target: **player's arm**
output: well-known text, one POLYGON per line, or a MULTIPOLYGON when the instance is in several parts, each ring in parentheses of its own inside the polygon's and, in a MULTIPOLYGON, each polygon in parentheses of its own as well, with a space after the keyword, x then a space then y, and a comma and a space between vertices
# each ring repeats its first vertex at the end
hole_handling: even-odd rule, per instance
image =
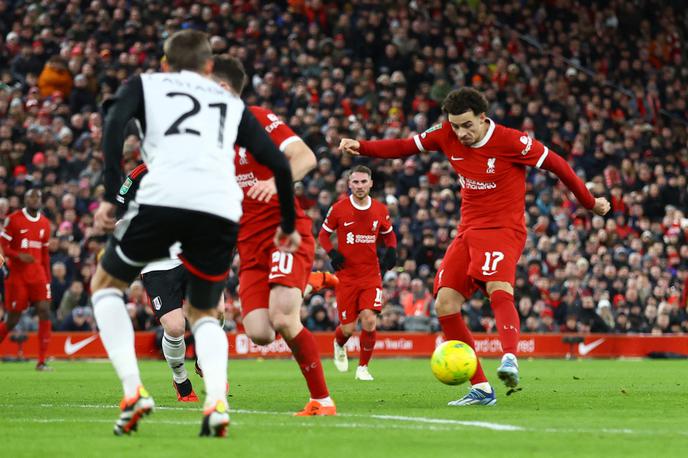
POLYGON ((142 163, 133 169, 125 179, 119 189, 116 199, 118 206, 116 213, 117 213, 118 218, 122 216, 128 207, 130 201, 135 198, 141 180, 147 172, 147 166, 142 163))
POLYGON ((575 173, 569 164, 559 155, 553 151, 545 149, 545 156, 540 167, 555 174, 576 197, 579 202, 588 210, 592 210, 595 214, 602 215, 606 214, 610 209, 610 204, 605 197, 596 198, 592 195, 583 182, 575 173))
POLYGON ((45 232, 45 240, 42 240, 42 264, 45 270, 46 280, 48 284, 51 282, 51 268, 49 248, 50 230, 49 224, 46 224, 47 228, 45 232))
POLYGON ((331 237, 334 233, 338 225, 336 214, 333 214, 333 208, 330 208, 324 222, 318 235, 318 240, 323 248, 328 253, 332 266, 335 271, 341 270, 344 263, 344 257, 334 246, 331 240, 331 237))
POLYGON ((118 191, 123 181, 121 163, 123 155, 123 147, 127 123, 133 118, 137 118, 141 122, 145 122, 143 89, 141 79, 138 75, 119 88, 117 92, 105 108, 106 114, 102 139, 104 158, 104 168, 103 173, 105 190, 104 199, 94 216, 95 224, 106 230, 113 230, 115 223, 115 209, 118 204, 117 199, 118 191))
POLYGON ((385 209, 385 218, 381 226, 380 235, 382 236, 383 242, 386 248, 385 252, 381 261, 381 265, 384 270, 390 270, 396 266, 397 258, 397 238, 388 213, 385 209))
MULTIPOLYGON (((284 153, 288 160, 291 169, 292 177, 294 182, 299 181, 305 177, 317 164, 315 155, 311 149, 305 142, 295 135, 284 149, 284 153)), ((248 197, 264 202, 268 202, 276 192, 275 182, 273 178, 269 178, 271 179, 258 181, 247 193, 248 197)))
POLYGON ((445 127, 445 123, 432 127, 424 132, 405 139, 387 139, 370 141, 345 138, 340 141, 339 149, 348 154, 382 158, 403 158, 420 153, 440 150, 440 142, 438 141, 445 127))
MULTIPOLYGON (((250 151, 257 161, 271 170, 274 176, 279 199, 281 216, 281 232, 286 235, 295 234, 295 224, 296 214, 294 204, 291 169, 286 157, 276 146, 248 108, 245 108, 239 125, 236 143, 250 151)), ((298 242, 295 247, 289 249, 296 249, 298 242)))
POLYGON ((13 220, 8 217, 3 231, 0 235, 0 240, 2 247, 2 249, 6 257, 13 259, 17 259, 23 262, 28 263, 33 262, 33 258, 30 254, 18 251, 12 248, 11 242, 16 235, 16 231, 14 227, 13 220))

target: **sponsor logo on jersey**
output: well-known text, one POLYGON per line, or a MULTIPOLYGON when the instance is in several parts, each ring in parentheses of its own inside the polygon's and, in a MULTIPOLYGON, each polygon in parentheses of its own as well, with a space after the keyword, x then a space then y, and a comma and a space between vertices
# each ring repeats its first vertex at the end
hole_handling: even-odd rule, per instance
POLYGON ((494 174, 495 172, 495 166, 496 158, 488 158, 487 161, 487 168, 486 173, 490 174, 494 174))
POLYGON ((119 192, 120 195, 126 195, 128 191, 133 183, 131 179, 128 176, 121 186, 119 192))
POLYGON ((520 152, 523 156, 527 155, 530 150, 532 146, 532 139, 529 135, 524 135, 520 137, 520 142, 525 145, 524 149, 520 152))
POLYGON ((346 233, 346 243, 351 245, 352 244, 375 244, 377 239, 378 238, 374 235, 355 234, 351 232, 346 233))
POLYGON ((442 128, 442 124, 437 124, 429 128, 421 134, 420 138, 426 138, 427 134, 428 134, 436 130, 438 130, 442 128))
POLYGON ((485 190, 496 189, 496 183, 492 182, 481 182, 467 178, 466 178, 459 174, 459 181, 461 186, 466 189, 477 190, 485 190))
POLYGON ((236 179, 238 184, 241 188, 249 188, 256 184, 258 180, 254 177, 253 171, 248 173, 236 175, 236 179))

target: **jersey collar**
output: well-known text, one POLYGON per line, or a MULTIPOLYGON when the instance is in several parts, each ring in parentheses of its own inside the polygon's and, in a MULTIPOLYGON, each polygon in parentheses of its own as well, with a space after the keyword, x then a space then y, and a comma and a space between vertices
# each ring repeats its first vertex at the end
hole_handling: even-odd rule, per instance
POLYGON ((478 142, 470 146, 473 148, 477 148, 485 146, 485 145, 490 139, 494 132, 495 128, 495 122, 490 119, 491 118, 485 118, 489 121, 490 125, 486 134, 481 141, 478 142))
POLYGON ((353 195, 350 195, 349 198, 352 205, 355 209, 362 210, 367 210, 371 207, 372 203, 372 199, 369 195, 367 198, 367 204, 363 206, 358 205, 355 200, 353 195))
POLYGON ((39 210, 35 217, 32 217, 28 212, 25 207, 21 209, 23 213, 26 218, 27 219, 32 222, 36 222, 39 221, 41 215, 39 210))

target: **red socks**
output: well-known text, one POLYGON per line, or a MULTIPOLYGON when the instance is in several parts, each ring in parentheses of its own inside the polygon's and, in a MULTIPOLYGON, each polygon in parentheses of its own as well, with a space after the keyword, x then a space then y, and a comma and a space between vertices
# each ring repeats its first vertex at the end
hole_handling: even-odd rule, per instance
POLYGON ((50 341, 51 333, 51 320, 40 320, 39 323, 38 335, 39 343, 39 350, 38 363, 44 363, 45 361, 48 346, 50 341))
POLYGON ((327 398, 329 395, 319 354, 317 348, 316 342, 310 331, 304 327, 297 336, 290 340, 286 341, 292 352, 294 357, 299 365, 306 381, 312 399, 320 399, 327 398))
POLYGON ((520 321, 518 313, 515 307, 513 295, 501 290, 497 290, 491 294, 491 305, 495 318, 497 328, 503 352, 516 355, 517 351, 520 334, 520 321))
MULTIPOLYGON (((471 348, 475 349, 475 344, 473 338, 460 313, 450 314, 452 315, 439 316, 438 319, 446 340, 458 340, 468 344, 471 348)), ((487 382, 487 379, 484 373, 479 358, 475 374, 470 380, 472 385, 479 383, 487 382)))
POLYGON ((376 338, 376 330, 371 331, 361 330, 360 339, 360 349, 361 349, 359 362, 359 366, 367 366, 372 356, 373 351, 375 346, 376 338))
POLYGON ((4 322, 0 322, 0 343, 2 342, 9 332, 5 323, 4 322))
POLYGON ((349 338, 348 336, 345 336, 341 328, 341 326, 337 326, 337 327, 335 331, 335 338, 338 345, 342 347, 345 345, 349 338))

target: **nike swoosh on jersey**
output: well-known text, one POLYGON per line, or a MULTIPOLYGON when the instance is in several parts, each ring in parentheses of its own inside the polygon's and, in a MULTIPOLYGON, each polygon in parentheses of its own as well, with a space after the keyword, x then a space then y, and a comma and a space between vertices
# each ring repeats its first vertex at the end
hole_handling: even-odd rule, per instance
POLYGON ((450 159, 452 160, 461 161, 459 160, 463 160, 466 158, 461 157, 457 157, 451 156, 450 159))
POLYGON ((579 343, 578 348, 579 353, 582 357, 588 354, 593 350, 602 344, 607 339, 603 338, 600 338, 588 344, 584 344, 583 342, 579 343))
POLYGON ((496 272, 497 274, 497 271, 487 272, 488 271, 483 271, 482 274, 486 276, 490 276, 495 274, 496 272))
POLYGON ((351 225, 355 223, 353 222, 346 222, 343 224, 346 228, 347 227, 351 225))
POLYGON ((71 337, 72 336, 68 336, 66 340, 65 339, 64 350, 65 354, 70 355, 74 354, 85 347, 99 338, 99 335, 96 334, 78 342, 72 344, 71 337))
POLYGON ((277 278, 283 277, 286 275, 284 274, 271 274, 268 276, 268 280, 271 280, 277 278))

